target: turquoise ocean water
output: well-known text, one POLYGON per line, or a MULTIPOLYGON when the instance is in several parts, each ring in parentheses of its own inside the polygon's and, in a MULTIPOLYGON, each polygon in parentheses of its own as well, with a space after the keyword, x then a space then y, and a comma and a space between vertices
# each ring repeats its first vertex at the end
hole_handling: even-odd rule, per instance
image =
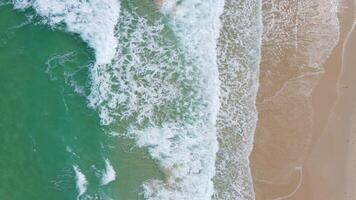
POLYGON ((134 148, 131 141, 117 140, 108 135, 100 124, 100 120, 96 112, 92 109, 88 108, 85 96, 78 95, 69 83, 72 80, 78 81, 78 85, 82 86, 84 91, 88 93, 88 67, 94 58, 92 50, 77 36, 53 29, 40 23, 36 17, 31 18, 33 11, 18 12, 10 5, 0 6, 0 108, 1 112, 0 123, 0 181, 0 198, 5 200, 74 199, 78 196, 76 185, 76 176, 73 166, 78 166, 90 184, 87 192, 97 199, 103 199, 107 196, 116 199, 137 199, 142 182, 150 178, 162 176, 145 152, 134 148), (109 159, 112 165, 117 171, 117 181, 101 187, 101 177, 105 170, 105 159, 109 159))
POLYGON ((260 0, 247 1, 213 0, 167 0, 161 5, 151 0, 0 0, 0 200, 69 200, 73 199, 90 200, 131 200, 138 199, 163 200, 254 199, 247 157, 251 149, 256 113, 254 106, 258 68, 260 41, 260 0))

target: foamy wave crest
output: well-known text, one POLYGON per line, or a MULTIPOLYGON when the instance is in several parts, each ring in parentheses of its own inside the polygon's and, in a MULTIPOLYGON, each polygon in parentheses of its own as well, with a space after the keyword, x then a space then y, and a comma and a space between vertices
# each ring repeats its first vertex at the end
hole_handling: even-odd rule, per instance
POLYGON ((78 195, 77 199, 81 198, 79 197, 81 196, 86 192, 88 183, 86 178, 84 174, 81 171, 77 165, 75 165, 74 164, 73 169, 75 173, 76 181, 76 187, 78 191, 78 195))
POLYGON ((126 135, 136 139, 138 146, 147 147, 152 157, 158 162, 166 176, 166 180, 155 180, 144 183, 144 196, 148 199, 210 199, 213 192, 213 185, 211 180, 214 174, 215 154, 217 150, 216 136, 214 127, 218 105, 219 85, 215 49, 219 26, 219 8, 222 10, 222 3, 217 1, 184 1, 179 4, 175 4, 175 14, 167 13, 170 22, 166 26, 160 21, 151 23, 133 12, 123 12, 118 28, 119 49, 118 58, 113 66, 109 66, 105 69, 93 69, 93 76, 94 85, 91 96, 92 105, 99 108, 104 123, 111 123, 117 120, 130 124, 126 135), (167 32, 175 37, 162 37, 167 32))
POLYGON ((16 9, 23 9, 27 8, 31 6, 31 0, 13 0, 13 3, 16 9))
POLYGON ((106 159, 105 162, 105 170, 103 174, 102 180, 101 181, 101 185, 106 185, 110 183, 116 179, 116 172, 108 159, 106 159))
POLYGON ((218 75, 219 73, 217 65, 217 53, 216 49, 221 25, 219 16, 223 13, 224 5, 224 0, 208 0, 204 1, 200 0, 187 0, 183 1, 179 0, 167 0, 166 3, 172 7, 169 13, 165 10, 166 13, 171 15, 172 21, 170 25, 177 36, 181 41, 181 47, 192 56, 202 69, 202 74, 205 79, 203 79, 206 90, 205 91, 207 96, 209 96, 211 102, 210 119, 213 124, 215 124, 220 104, 219 105, 220 83, 218 75))
POLYGON ((143 184, 143 194, 146 199, 157 200, 173 199, 190 200, 209 200, 214 192, 212 180, 215 172, 215 157, 218 149, 215 124, 219 106, 219 82, 216 55, 216 46, 219 33, 219 16, 223 9, 223 0, 184 0, 170 1, 171 9, 162 9, 162 14, 155 14, 160 17, 152 18, 140 14, 134 9, 122 7, 120 15, 118 0, 91 0, 86 1, 54 0, 34 0, 21 5, 14 3, 22 8, 31 6, 51 25, 64 24, 70 32, 78 33, 96 52, 96 62, 91 68, 91 93, 88 97, 90 106, 98 110, 102 124, 106 125, 123 136, 133 138, 137 141, 137 146, 147 148, 150 154, 159 164, 166 176, 165 180, 152 180, 143 184))
POLYGON ((183 1, 179 3, 173 2, 175 12, 164 12, 169 22, 165 24, 160 20, 152 22, 132 11, 123 11, 119 21, 117 37, 119 42, 117 56, 113 65, 105 68, 93 68, 92 74, 93 86, 90 98, 92 106, 99 108, 104 123, 112 125, 114 129, 121 130, 124 134, 135 139, 139 147, 146 147, 153 158, 158 161, 159 165, 166 176, 166 180, 154 180, 144 183, 144 198, 149 199, 192 199, 203 200, 210 199, 213 192, 213 185, 211 180, 214 175, 214 166, 217 147, 215 123, 218 106, 219 84, 215 50, 219 29, 219 14, 223 7, 223 1, 183 1), (115 124, 127 124, 127 128, 115 127, 115 124))
POLYGON ((258 86, 261 41, 262 35, 261 0, 246 0, 242 1, 230 0, 226 0, 224 12, 221 17, 222 23, 222 27, 218 47, 218 59, 221 84, 221 106, 217 123, 219 143, 219 150, 217 154, 216 173, 214 180, 216 191, 213 199, 230 200, 251 200, 255 199, 252 180, 249 163, 249 157, 252 147, 257 118, 257 113, 255 105, 258 86))
POLYGON ((15 7, 21 9, 33 7, 40 16, 42 16, 47 23, 53 26, 60 24, 65 24, 67 31, 79 34, 89 45, 89 46, 95 50, 96 60, 97 65, 109 64, 115 55, 117 44, 117 40, 114 33, 116 24, 117 24, 120 13, 120 5, 118 0, 90 0, 86 1, 68 0, 13 0, 15 7))

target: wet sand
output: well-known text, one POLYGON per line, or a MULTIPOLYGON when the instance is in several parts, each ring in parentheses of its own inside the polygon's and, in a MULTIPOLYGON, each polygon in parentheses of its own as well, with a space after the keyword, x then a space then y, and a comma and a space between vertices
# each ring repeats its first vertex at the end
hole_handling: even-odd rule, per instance
MULTIPOLYGON (((356 48, 356 32, 354 30, 347 35, 343 45, 341 72, 336 86, 338 96, 329 116, 321 136, 315 143, 307 160, 304 165, 305 174, 304 179, 304 183, 300 189, 300 194, 293 199, 308 199, 352 200, 356 199, 355 192, 355 186, 356 180, 355 175, 356 169, 355 165, 356 133, 355 121, 356 101, 356 60, 355 56, 356 48)), ((323 101, 319 97, 315 97, 316 100, 323 101)))
POLYGON ((348 35, 355 18, 353 0, 347 0, 340 5, 338 17, 340 21, 340 35, 339 42, 320 70, 296 70, 291 67, 296 62, 304 62, 295 58, 293 63, 289 58, 298 53, 291 48, 285 48, 280 51, 285 52, 277 57, 282 60, 271 67, 267 67, 271 61, 262 59, 261 67, 260 88, 257 104, 259 112, 259 120, 256 131, 254 150, 251 155, 251 166, 257 200, 347 200, 356 199, 354 191, 356 182, 355 171, 356 163, 353 155, 356 151, 356 127, 351 126, 356 123, 354 113, 355 113, 356 93, 352 92, 356 86, 356 56, 349 56, 356 51, 356 33, 348 35))

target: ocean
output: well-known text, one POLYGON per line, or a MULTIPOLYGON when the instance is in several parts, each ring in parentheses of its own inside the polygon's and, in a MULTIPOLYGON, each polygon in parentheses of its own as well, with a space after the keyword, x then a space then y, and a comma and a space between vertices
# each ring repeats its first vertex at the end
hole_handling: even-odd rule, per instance
POLYGON ((121 200, 141 199, 156 200, 197 200, 222 199, 253 200, 254 194, 248 158, 251 151, 257 116, 255 104, 258 85, 261 40, 262 36, 261 0, 168 0, 164 1, 136 0, 0 0, 0 152, 0 199, 36 200, 40 199, 121 200))

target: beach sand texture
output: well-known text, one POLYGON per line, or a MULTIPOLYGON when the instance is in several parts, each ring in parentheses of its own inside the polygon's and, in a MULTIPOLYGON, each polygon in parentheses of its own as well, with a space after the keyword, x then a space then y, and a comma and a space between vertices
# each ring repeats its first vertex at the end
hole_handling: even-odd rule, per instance
POLYGON ((355 135, 350 134, 355 96, 351 93, 352 87, 356 85, 355 77, 356 73, 354 61, 350 60, 355 47, 352 34, 348 35, 355 19, 354 1, 350 0, 341 2, 338 7, 336 1, 325 0, 303 1, 289 1, 265 0, 263 6, 263 20, 265 26, 262 51, 260 86, 257 102, 259 117, 256 131, 254 149, 250 158, 256 196, 256 200, 281 200, 285 199, 304 200, 339 200, 356 198, 351 192, 353 185, 348 182, 353 175, 351 166, 355 161, 351 159, 350 153, 355 151, 351 138, 355 135), (345 73, 350 77, 344 78, 345 73), (348 173, 344 174, 345 169, 348 173))

